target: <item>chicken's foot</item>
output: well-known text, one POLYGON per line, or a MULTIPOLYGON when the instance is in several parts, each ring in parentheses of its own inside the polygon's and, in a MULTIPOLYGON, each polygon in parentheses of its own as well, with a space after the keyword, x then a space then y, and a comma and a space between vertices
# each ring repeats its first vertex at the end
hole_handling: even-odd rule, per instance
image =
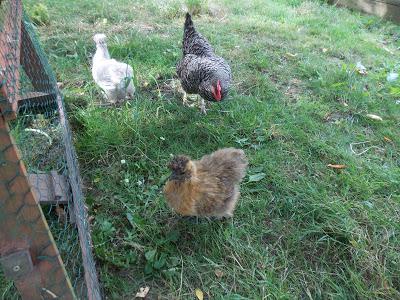
POLYGON ((201 114, 202 112, 205 116, 207 113, 206 108, 205 101, 201 96, 200 99, 200 106, 201 114))
POLYGON ((182 101, 184 106, 189 106, 189 104, 187 98, 187 94, 186 92, 182 90, 183 94, 182 101))

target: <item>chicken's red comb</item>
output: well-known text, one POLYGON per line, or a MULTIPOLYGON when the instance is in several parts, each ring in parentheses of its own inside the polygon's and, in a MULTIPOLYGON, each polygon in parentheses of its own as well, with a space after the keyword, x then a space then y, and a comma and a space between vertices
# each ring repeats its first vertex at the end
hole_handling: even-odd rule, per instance
POLYGON ((220 80, 218 80, 217 83, 216 92, 213 86, 213 90, 212 88, 213 92, 213 95, 216 101, 220 101, 222 98, 221 92, 222 88, 221 87, 220 80))

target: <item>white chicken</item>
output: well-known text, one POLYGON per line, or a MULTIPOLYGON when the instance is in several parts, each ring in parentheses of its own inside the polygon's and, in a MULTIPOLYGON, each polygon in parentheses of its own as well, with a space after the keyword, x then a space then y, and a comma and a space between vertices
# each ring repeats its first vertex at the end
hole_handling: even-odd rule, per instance
POLYGON ((96 44, 96 52, 93 58, 92 71, 92 75, 94 80, 100 87, 103 90, 108 101, 113 104, 123 101, 125 99, 133 97, 135 90, 133 82, 133 70, 131 66, 125 63, 119 62, 114 59, 111 59, 108 50, 106 42, 106 36, 103 34, 97 34, 92 38, 96 44))

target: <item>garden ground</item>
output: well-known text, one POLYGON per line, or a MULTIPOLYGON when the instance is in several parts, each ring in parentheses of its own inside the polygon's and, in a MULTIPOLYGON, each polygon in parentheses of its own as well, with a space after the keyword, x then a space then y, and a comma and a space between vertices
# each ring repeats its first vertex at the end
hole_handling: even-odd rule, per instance
MULTIPOLYGON (((50 24, 38 27, 42 44, 62 86, 75 138, 93 229, 94 251, 104 292, 109 299, 132 299, 140 287, 150 286, 149 299, 193 299, 195 289, 200 289, 208 299, 400 299, 400 171, 400 81, 387 82, 387 73, 400 71, 400 27, 377 18, 326 5, 321 1, 282 0, 268 1, 183 1, 78 1, 42 0, 49 10, 50 24), (226 221, 190 220, 179 217, 168 208, 162 194, 162 187, 169 173, 166 166, 171 154, 187 154, 196 158, 228 145, 244 149, 250 161, 248 174, 242 185, 242 194, 234 218, 226 221), (199 109, 184 107, 176 85, 175 65, 180 57, 185 5, 197 14, 193 18, 196 26, 210 41, 217 53, 228 60, 233 72, 233 85, 228 101, 210 105, 207 116, 200 115, 199 109), (98 105, 101 93, 92 80, 90 63, 94 48, 92 35, 100 32, 107 34, 110 56, 133 65, 137 90, 135 99, 117 108, 105 108, 98 105), (357 69, 357 61, 366 67, 367 75, 357 69), (367 114, 379 115, 383 121, 372 119, 367 114)), ((25 1, 29 12, 35 1, 25 1)))

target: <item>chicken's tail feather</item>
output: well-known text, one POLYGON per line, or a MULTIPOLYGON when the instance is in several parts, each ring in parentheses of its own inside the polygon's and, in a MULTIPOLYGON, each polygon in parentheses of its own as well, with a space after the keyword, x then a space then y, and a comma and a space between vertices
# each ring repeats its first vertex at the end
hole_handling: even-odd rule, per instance
POLYGON ((193 27, 193 22, 190 14, 188 13, 186 13, 186 18, 184 26, 185 30, 192 29, 193 27))
POLYGON ((237 182, 241 182, 245 175, 248 164, 248 160, 243 150, 239 149, 236 149, 236 151, 232 151, 232 158, 235 163, 234 167, 232 168, 235 172, 237 182))
POLYGON ((245 154, 243 150, 239 149, 231 148, 225 148, 216 151, 207 157, 207 165, 213 165, 217 173, 217 176, 222 177, 226 177, 228 174, 231 181, 229 182, 240 183, 245 176, 248 163, 248 161, 245 154), (219 168, 215 168, 216 164, 219 168))

